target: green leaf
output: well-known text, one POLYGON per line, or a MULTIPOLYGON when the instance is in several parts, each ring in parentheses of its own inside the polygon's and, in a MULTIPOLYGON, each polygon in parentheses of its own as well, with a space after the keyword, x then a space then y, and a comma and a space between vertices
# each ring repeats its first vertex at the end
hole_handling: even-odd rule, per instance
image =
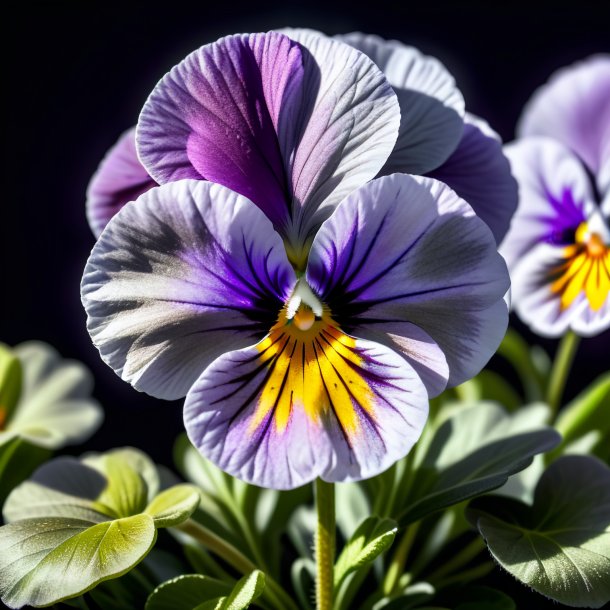
POLYGON ((307 558, 299 558, 293 564, 291 568, 291 579, 293 587, 297 595, 301 607, 310 610, 312 605, 312 597, 315 585, 315 576, 316 566, 314 560, 307 558))
POLYGON ((483 370, 476 378, 480 385, 481 399, 494 401, 499 403, 512 412, 521 406, 524 403, 519 395, 513 388, 511 384, 506 381, 504 377, 490 370, 483 370))
POLYGON ((17 356, 14 351, 4 344, 0 343, 0 430, 4 429, 19 399, 22 385, 22 366, 17 356))
POLYGON ((412 608, 419 608, 421 604, 432 599, 436 592, 433 586, 426 582, 418 582, 409 586, 400 593, 391 597, 385 597, 380 600, 374 605, 372 610, 408 610, 412 608))
POLYGON ((228 596, 231 592, 230 585, 210 577, 196 574, 179 576, 161 584, 150 595, 146 603, 145 610, 193 610, 200 607, 203 602, 212 601, 216 604, 220 598, 228 596))
POLYGON ((152 518, 146 514, 92 525, 87 521, 57 517, 22 520, 0 528, 0 596, 6 605, 17 609, 26 605, 41 607, 84 593, 102 581, 122 575, 139 563, 153 546, 156 538, 156 532, 152 518))
POLYGON ((563 437, 563 443, 552 453, 553 457, 560 453, 564 448, 578 439, 593 432, 598 434, 599 439, 610 436, 610 419, 607 408, 610 403, 610 372, 601 376, 566 406, 559 414, 555 426, 563 437))
POLYGON ((369 517, 357 528, 352 537, 345 546, 336 563, 334 576, 335 588, 339 587, 345 577, 350 573, 367 564, 372 562, 391 545, 394 540, 397 530, 397 525, 392 519, 381 519, 377 517, 369 517))
POLYGON ((193 486, 186 484, 180 484, 172 487, 162 492, 154 498, 150 504, 146 507, 145 512, 153 517, 156 528, 175 526, 189 518, 198 506, 200 497, 197 489, 193 486))
POLYGON ((467 508, 467 515, 479 530, 497 562, 522 582, 540 593, 568 606, 600 608, 610 600, 610 468, 595 458, 575 455, 561 457, 544 472, 536 488, 533 507, 517 501, 492 496, 476 500, 467 508))
POLYGON ((367 516, 371 514, 371 507, 367 496, 362 486, 355 482, 351 483, 341 483, 335 485, 336 513, 337 525, 345 539, 349 539, 357 528, 367 516))
POLYGON ((539 423, 547 409, 546 405, 532 405, 510 414, 497 404, 489 402, 455 408, 449 417, 440 423, 438 429, 428 432, 429 444, 423 449, 424 455, 414 475, 415 479, 405 506, 399 511, 398 522, 403 526, 434 512, 497 488, 505 484, 509 477, 530 465, 534 455, 550 450, 559 443, 560 437, 556 431, 539 423))
POLYGON ((454 610, 516 610, 515 602, 508 596, 500 591, 486 586, 471 586, 460 592, 458 597, 459 601, 454 610))
POLYGON ((262 571, 256 570, 239 580, 222 606, 222 610, 243 610, 249 607, 251 603, 261 595, 265 587, 265 577, 262 571))

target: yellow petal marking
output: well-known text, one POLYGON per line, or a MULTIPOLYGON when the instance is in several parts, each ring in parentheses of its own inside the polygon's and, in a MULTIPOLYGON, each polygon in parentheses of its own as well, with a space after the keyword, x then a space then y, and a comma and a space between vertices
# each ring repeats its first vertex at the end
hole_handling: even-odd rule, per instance
POLYGON ((253 431, 272 413, 275 427, 279 434, 286 429, 293 409, 302 409, 312 421, 319 422, 321 415, 333 412, 347 437, 358 433, 361 425, 359 409, 374 419, 373 391, 358 369, 362 367, 363 359, 356 349, 356 340, 341 331, 325 308, 322 318, 316 318, 306 305, 302 305, 292 319, 287 319, 285 308, 267 337, 258 344, 259 361, 265 368, 266 377, 250 426, 253 431))
POLYGON ((551 271, 551 292, 560 295, 560 306, 562 310, 567 309, 583 291, 592 311, 599 311, 608 297, 610 290, 610 249, 597 233, 590 233, 586 221, 577 228, 575 236, 575 243, 565 247, 563 251, 564 260, 551 271))

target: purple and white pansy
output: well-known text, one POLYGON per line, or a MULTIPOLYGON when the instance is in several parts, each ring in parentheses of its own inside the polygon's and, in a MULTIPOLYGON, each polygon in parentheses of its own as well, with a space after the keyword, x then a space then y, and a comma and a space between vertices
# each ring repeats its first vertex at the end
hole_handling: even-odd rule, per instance
MULTIPOLYGON (((419 437, 427 418, 428 398, 475 375, 494 353, 506 330, 508 275, 491 230, 453 190, 436 179, 395 173, 383 175, 402 128, 400 102, 381 70, 365 54, 344 43, 308 31, 227 36, 192 53, 161 80, 145 104, 137 128, 138 153, 148 175, 159 184, 123 206, 104 228, 85 269, 81 290, 90 333, 104 360, 133 387, 167 400, 186 396, 184 419, 189 438, 202 453, 232 475, 265 487, 292 488, 319 477, 332 482, 372 477, 406 454, 419 437)), ((449 160, 467 133, 463 127, 443 160, 449 160)))
POLYGON ((561 70, 536 92, 525 109, 518 130, 519 138, 505 148, 520 188, 519 206, 501 249, 511 271, 513 304, 519 316, 537 332, 555 338, 570 329, 582 336, 594 335, 610 327, 610 55, 598 55, 561 70))

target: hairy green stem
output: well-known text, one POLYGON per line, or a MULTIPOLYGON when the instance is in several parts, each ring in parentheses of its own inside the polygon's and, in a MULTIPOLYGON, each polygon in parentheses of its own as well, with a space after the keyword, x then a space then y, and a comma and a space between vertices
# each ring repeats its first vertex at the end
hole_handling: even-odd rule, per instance
POLYGON ((563 393, 569 372, 575 356, 580 340, 579 336, 569 330, 561 340, 554 359, 547 390, 546 401, 551 408, 553 415, 556 415, 561 403, 563 393))
POLYGON ((315 495, 317 514, 317 526, 315 538, 316 576, 316 610, 332 610, 334 593, 333 587, 334 577, 335 533, 335 493, 334 484, 326 482, 318 478, 315 483, 315 495))
MULTIPOLYGON (((220 557, 242 574, 248 574, 258 568, 255 564, 232 545, 209 529, 193 520, 189 519, 177 528, 199 542, 205 547, 220 557)), ((263 594, 278 610, 298 610, 297 606, 285 590, 266 573, 265 578, 266 587, 263 594)))

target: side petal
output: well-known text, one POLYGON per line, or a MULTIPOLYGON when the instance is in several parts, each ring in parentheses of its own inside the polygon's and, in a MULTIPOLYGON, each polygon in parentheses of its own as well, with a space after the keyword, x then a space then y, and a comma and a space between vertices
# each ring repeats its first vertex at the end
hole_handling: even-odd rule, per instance
POLYGON ((274 323, 295 282, 294 273, 287 260, 281 239, 263 213, 247 199, 222 186, 202 181, 184 180, 152 189, 124 208, 114 217, 94 247, 86 267, 81 288, 83 302, 88 316, 88 329, 104 360, 124 379, 138 389, 163 399, 183 397, 205 367, 221 353, 247 345, 262 337, 274 323))
POLYGON ((135 143, 135 127, 124 132, 103 159, 88 185, 86 207, 88 223, 97 239, 108 222, 127 202, 135 200, 140 195, 157 185, 140 162, 137 155, 135 143))
POLYGON ((449 367, 449 385, 455 385, 475 375, 495 352, 505 332, 507 324, 507 308, 503 298, 509 287, 508 274, 503 260, 496 251, 495 241, 488 227, 474 213, 471 207, 445 185, 432 179, 395 174, 372 181, 348 197, 322 226, 313 243, 307 271, 307 279, 312 288, 329 307, 338 323, 348 332, 358 335, 360 328, 393 323, 410 323, 418 326, 434 340, 443 352, 449 367))
POLYGON ((610 326, 610 251, 602 258, 596 260, 587 257, 584 252, 571 257, 566 255, 575 247, 563 248, 542 242, 521 259, 512 272, 513 305, 520 318, 538 334, 549 337, 561 337, 569 328, 583 336, 591 336, 603 331, 610 326))
POLYGON ((508 230, 511 219, 517 207, 518 195, 517 183, 511 172, 510 165, 502 150, 502 143, 499 137, 484 120, 466 113, 462 136, 457 148, 442 165, 426 175, 445 183, 470 204, 478 215, 490 227, 498 244, 502 241, 508 230))
POLYGON ((261 208, 274 224, 281 227, 287 223, 289 215, 288 183, 276 132, 281 117, 283 100, 301 91, 303 76, 303 61, 299 45, 280 33, 271 32, 266 34, 237 35, 224 37, 193 52, 161 79, 144 105, 137 125, 137 144, 142 161, 152 176, 161 184, 185 178, 206 179, 226 186, 248 198, 261 208))
POLYGON ((280 329, 257 345, 221 356, 200 377, 187 396, 184 410, 185 426, 190 439, 200 452, 230 474, 260 486, 281 489, 295 488, 320 476, 327 481, 357 480, 374 476, 405 455, 419 437, 427 418, 428 404, 426 390, 418 376, 405 360, 384 346, 346 335, 330 324, 318 332, 302 339, 280 329))
POLYGON ((532 137, 516 141, 506 146, 505 151, 519 187, 519 202, 509 230, 501 245, 500 251, 508 263, 509 269, 513 269, 519 259, 540 243, 561 245, 573 242, 574 231, 588 216, 592 200, 590 182, 581 163, 573 153, 560 143, 546 137, 532 137))
POLYGON ((394 89, 399 101, 401 116, 399 135, 395 147, 381 172, 385 175, 395 172, 421 174, 431 171, 443 163, 455 149, 461 137, 464 112, 464 100, 451 75, 440 61, 433 57, 423 55, 416 49, 394 40, 388 41, 376 36, 356 32, 335 37, 368 55, 382 71, 394 89))
POLYGON ((287 105, 286 116, 297 128, 280 123, 280 137, 285 132, 293 134, 294 143, 290 145, 290 139, 281 146, 290 175, 294 200, 294 231, 299 242, 303 242, 348 194, 377 175, 389 156, 396 142, 400 119, 400 110, 396 96, 383 74, 367 56, 348 45, 311 30, 301 29, 286 29, 282 31, 302 45, 304 65, 303 90, 301 98, 293 97, 287 105))
POLYGON ((610 54, 599 54, 557 71, 548 82, 537 90, 525 108, 518 129, 518 135, 523 136, 546 136, 556 139, 577 154, 598 178, 598 188, 605 193, 610 186, 610 54))

